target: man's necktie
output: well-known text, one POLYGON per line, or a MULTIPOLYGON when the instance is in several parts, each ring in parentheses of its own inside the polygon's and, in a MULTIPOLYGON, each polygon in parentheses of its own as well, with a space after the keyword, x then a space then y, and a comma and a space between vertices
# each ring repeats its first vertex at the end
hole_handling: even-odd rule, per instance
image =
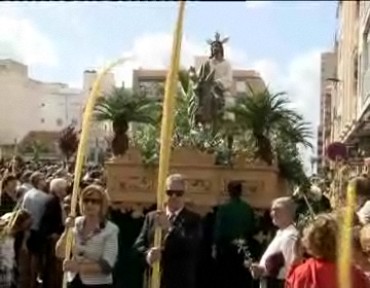
POLYGON ((172 213, 174 214, 172 214, 169 216, 169 220, 171 224, 172 225, 173 225, 176 219, 176 214, 172 213))
POLYGON ((168 236, 174 227, 174 223, 176 219, 176 215, 173 213, 167 216, 168 218, 169 223, 170 221, 170 226, 168 231, 169 232, 162 236, 165 238, 161 238, 165 241, 168 236))

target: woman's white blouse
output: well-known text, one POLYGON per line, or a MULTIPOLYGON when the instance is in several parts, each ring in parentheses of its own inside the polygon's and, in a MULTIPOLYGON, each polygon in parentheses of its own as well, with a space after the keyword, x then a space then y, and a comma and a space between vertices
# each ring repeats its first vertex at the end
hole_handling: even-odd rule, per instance
MULTIPOLYGON (((86 240, 82 239, 80 231, 83 225, 84 217, 77 217, 75 223, 75 227, 72 229, 74 237, 74 243, 73 256, 78 260, 83 260, 81 259, 96 261, 98 262, 103 261, 113 268, 116 262, 118 253, 118 238, 119 230, 117 226, 110 221, 106 221, 105 226, 86 240)), ((107 274, 101 273, 85 275, 80 273, 79 275, 83 284, 89 285, 113 284, 113 278, 111 273, 107 274)), ((73 273, 67 272, 68 282, 72 281, 76 275, 73 273)))

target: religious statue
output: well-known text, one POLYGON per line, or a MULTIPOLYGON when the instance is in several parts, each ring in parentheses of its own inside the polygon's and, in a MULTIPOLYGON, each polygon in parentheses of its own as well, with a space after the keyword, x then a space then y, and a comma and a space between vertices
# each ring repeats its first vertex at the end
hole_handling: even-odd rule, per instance
POLYGON ((216 32, 214 40, 208 40, 207 42, 211 48, 211 55, 201 66, 198 73, 196 73, 194 68, 190 68, 190 77, 194 83, 194 89, 198 102, 198 106, 196 120, 197 123, 206 124, 214 123, 214 120, 224 116, 225 100, 231 96, 231 89, 233 81, 231 65, 224 57, 224 50, 223 46, 228 40, 228 38, 221 39, 220 34, 216 32))

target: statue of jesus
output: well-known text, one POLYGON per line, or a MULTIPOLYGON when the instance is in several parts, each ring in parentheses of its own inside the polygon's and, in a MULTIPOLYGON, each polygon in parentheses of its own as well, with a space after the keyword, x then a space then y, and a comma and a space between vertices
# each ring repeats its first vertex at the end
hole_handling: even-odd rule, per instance
POLYGON ((220 34, 216 32, 214 40, 207 40, 211 47, 211 55, 200 67, 194 89, 198 99, 197 123, 198 122, 205 124, 214 122, 215 118, 222 117, 226 99, 231 99, 231 89, 233 81, 231 65, 224 57, 224 53, 223 44, 227 42, 229 38, 220 39, 220 34))
POLYGON ((214 71, 214 80, 216 85, 224 92, 223 96, 225 97, 229 96, 233 81, 231 65, 224 57, 224 50, 223 45, 230 39, 227 37, 221 40, 220 35, 217 31, 215 35, 215 40, 208 40, 207 42, 211 47, 211 54, 209 58, 204 65, 210 65, 211 71, 214 71))

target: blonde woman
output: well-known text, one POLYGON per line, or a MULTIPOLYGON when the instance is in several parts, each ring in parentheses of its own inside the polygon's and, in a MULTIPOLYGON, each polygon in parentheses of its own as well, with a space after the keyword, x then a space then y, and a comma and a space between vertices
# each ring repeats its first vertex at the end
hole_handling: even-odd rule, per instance
MULTIPOLYGON (((82 190, 79 201, 80 211, 82 216, 75 219, 67 218, 66 226, 72 228, 72 232, 74 237, 73 254, 70 260, 64 259, 63 268, 67 274, 68 284, 69 288, 111 288, 113 283, 112 271, 116 262, 118 251, 118 227, 111 222, 107 220, 108 200, 107 196, 102 187, 95 185, 90 185, 82 190)), ((65 230, 56 245, 56 256, 62 259, 65 257, 66 231, 65 230)))

